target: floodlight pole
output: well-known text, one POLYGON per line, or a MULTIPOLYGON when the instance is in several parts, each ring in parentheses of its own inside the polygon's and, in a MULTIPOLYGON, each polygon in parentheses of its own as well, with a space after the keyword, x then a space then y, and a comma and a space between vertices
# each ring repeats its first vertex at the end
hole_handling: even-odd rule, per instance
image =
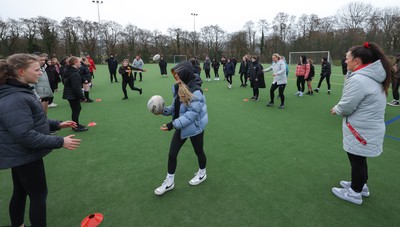
POLYGON ((194 21, 194 42, 193 53, 193 57, 195 57, 196 43, 196 34, 195 21, 195 17, 199 15, 196 13, 191 13, 192 17, 193 15, 194 21))
MULTIPOLYGON (((96 0, 92 0, 92 3, 96 3, 97 4, 98 18, 98 25, 100 28, 100 14, 99 5, 104 3, 103 2, 103 1, 96 0)), ((100 39, 100 46, 99 44, 100 50, 99 52, 100 56, 100 63, 102 60, 102 40, 101 35, 99 35, 100 39)))

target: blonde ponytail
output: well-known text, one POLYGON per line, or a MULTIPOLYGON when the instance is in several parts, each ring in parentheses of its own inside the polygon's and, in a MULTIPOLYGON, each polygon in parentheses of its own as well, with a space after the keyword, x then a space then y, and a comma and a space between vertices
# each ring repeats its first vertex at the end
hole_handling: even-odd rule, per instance
POLYGON ((182 81, 179 84, 178 94, 180 98, 180 101, 186 106, 188 106, 193 97, 193 95, 188 88, 186 84, 182 81))

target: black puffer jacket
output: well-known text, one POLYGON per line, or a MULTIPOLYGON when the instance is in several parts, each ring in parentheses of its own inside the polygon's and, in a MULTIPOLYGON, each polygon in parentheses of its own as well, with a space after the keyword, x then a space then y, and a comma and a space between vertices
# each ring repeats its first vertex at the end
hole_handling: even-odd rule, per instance
POLYGON ((8 79, 6 84, 0 85, 0 169, 5 169, 15 167, 35 161, 43 157, 56 148, 62 148, 64 141, 63 137, 50 135, 50 130, 59 130, 60 121, 48 120, 44 112, 40 103, 37 99, 29 85, 22 83, 12 79, 8 79))
POLYGON ((85 100, 85 98, 82 92, 82 88, 81 77, 77 68, 68 65, 64 74, 64 84, 63 99, 72 100, 85 100))

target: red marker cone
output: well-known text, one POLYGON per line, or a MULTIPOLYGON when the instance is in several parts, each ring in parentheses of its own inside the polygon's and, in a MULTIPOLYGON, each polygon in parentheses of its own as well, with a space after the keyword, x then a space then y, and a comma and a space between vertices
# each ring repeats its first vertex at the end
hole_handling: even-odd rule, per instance
POLYGON ((103 215, 99 213, 89 214, 86 218, 85 217, 81 223, 81 227, 96 227, 101 224, 101 223, 103 219, 103 215))

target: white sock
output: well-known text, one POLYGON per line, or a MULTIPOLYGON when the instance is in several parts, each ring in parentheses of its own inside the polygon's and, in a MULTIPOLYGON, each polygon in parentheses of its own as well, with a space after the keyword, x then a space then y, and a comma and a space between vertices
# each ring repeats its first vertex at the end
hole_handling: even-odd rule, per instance
POLYGON ((169 174, 168 172, 167 176, 167 180, 171 182, 174 182, 174 175, 176 174, 169 174))
POLYGON ((199 173, 203 175, 206 174, 206 168, 202 169, 199 169, 199 173))

